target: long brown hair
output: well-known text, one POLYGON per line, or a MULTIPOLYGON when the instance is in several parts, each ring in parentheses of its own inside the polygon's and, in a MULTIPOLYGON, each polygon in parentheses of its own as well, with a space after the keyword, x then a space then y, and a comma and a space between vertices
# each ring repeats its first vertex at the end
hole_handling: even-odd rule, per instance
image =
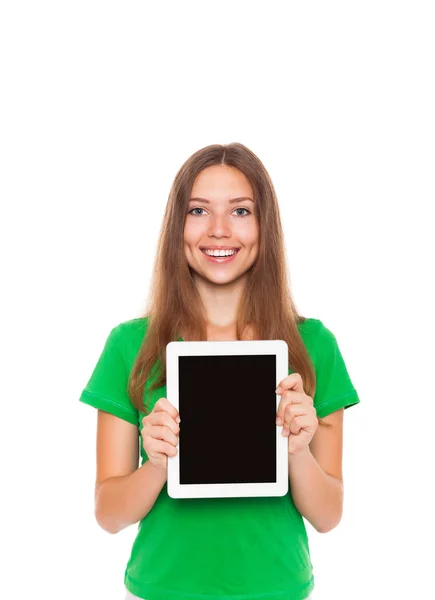
POLYGON ((288 346, 288 359, 290 368, 301 375, 305 393, 313 398, 315 390, 315 372, 309 355, 297 328, 297 324, 307 319, 298 313, 291 295, 286 263, 283 234, 276 194, 270 176, 257 156, 240 142, 226 145, 213 144, 199 150, 189 157, 176 174, 168 198, 159 240, 147 308, 143 316, 147 318, 146 333, 129 377, 128 392, 135 407, 142 412, 150 414, 143 402, 145 385, 150 392, 166 383, 166 345, 180 337, 180 331, 186 332, 190 340, 207 341, 207 335, 205 310, 184 253, 184 225, 188 209, 191 191, 196 178, 202 170, 213 165, 225 165, 236 168, 244 174, 252 186, 259 225, 259 253, 256 261, 249 270, 247 282, 239 308, 236 326, 237 339, 240 340, 247 327, 253 326, 260 340, 275 339, 285 340, 288 346))

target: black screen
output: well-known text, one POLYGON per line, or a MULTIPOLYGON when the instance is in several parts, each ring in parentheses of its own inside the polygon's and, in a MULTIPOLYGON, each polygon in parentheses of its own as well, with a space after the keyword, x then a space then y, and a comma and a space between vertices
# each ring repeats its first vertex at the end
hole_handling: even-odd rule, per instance
POLYGON ((207 356, 179 356, 179 413, 181 418, 179 440, 180 484, 272 483, 277 481, 276 449, 276 355, 211 355, 207 356))

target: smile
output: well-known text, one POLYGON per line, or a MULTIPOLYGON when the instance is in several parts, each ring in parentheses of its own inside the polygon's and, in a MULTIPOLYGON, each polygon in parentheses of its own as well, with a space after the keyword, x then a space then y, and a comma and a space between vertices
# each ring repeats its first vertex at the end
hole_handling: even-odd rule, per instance
POLYGON ((235 258, 239 251, 239 249, 235 249, 234 253, 228 256, 215 256, 208 254, 203 250, 201 250, 201 251, 207 259, 218 264, 231 262, 235 258))

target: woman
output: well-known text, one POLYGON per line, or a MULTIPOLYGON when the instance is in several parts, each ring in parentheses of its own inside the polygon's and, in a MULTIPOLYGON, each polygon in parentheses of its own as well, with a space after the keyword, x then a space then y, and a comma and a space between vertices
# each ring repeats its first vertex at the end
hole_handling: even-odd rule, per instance
MULTIPOLYGON (((280 215, 273 185, 263 163, 244 145, 236 143, 228 145, 211 145, 193 154, 177 173, 168 200, 155 265, 155 275, 146 315, 119 324, 111 330, 101 355, 80 400, 98 409, 95 513, 98 524, 111 534, 139 521, 138 531, 125 572, 126 597, 153 600, 193 600, 222 599, 301 600, 309 598, 315 584, 303 516, 320 532, 331 531, 341 520, 343 500, 342 456, 343 410, 360 402, 333 334, 319 319, 301 317, 296 309, 289 290, 280 215), (277 425, 288 438, 289 492, 281 497, 174 499, 167 495, 167 457, 176 455, 180 429, 179 414, 166 398, 165 370, 166 344, 174 340, 238 340, 243 339, 283 339, 289 348, 289 375, 280 383, 277 425), (138 469, 138 444, 142 463, 138 469)), ((252 440, 254 453, 261 453, 261 440, 252 440)), ((219 411, 228 409, 223 398, 219 411)))

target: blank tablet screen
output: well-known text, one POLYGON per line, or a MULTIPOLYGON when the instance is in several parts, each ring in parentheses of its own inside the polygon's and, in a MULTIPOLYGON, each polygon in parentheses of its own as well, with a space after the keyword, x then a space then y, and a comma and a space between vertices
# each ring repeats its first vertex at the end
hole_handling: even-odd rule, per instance
POLYGON ((181 418, 179 438, 179 462, 180 484, 273 483, 277 481, 276 455, 277 451, 276 404, 276 355, 227 355, 179 356, 179 413, 181 418))

